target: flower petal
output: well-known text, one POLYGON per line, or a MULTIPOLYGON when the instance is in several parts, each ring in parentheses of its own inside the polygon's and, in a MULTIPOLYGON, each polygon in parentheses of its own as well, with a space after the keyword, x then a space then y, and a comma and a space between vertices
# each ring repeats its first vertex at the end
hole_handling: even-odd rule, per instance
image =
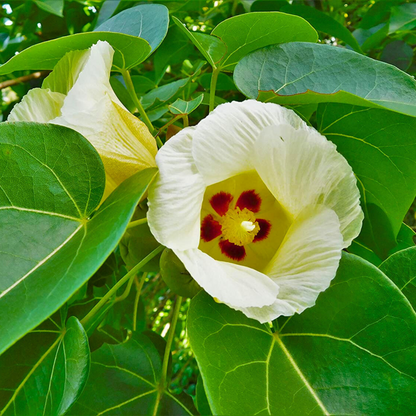
POLYGON ((57 92, 53 92, 48 89, 33 88, 23 98, 21 102, 15 105, 8 117, 7 121, 11 122, 22 121, 29 121, 42 123, 46 123, 60 115, 65 96, 57 92))
POLYGON ((279 286, 280 290, 276 301, 271 305, 264 308, 247 308, 242 310, 247 316, 263 322, 272 320, 281 315, 289 316, 295 313, 300 313, 307 308, 314 305, 319 294, 328 288, 332 279, 334 278, 340 261, 343 244, 338 217, 334 211, 323 206, 307 208, 296 218, 278 251, 264 272, 279 286))
POLYGON ((155 158, 159 169, 159 173, 149 190, 149 210, 147 215, 150 229, 157 240, 162 244, 173 249, 185 250, 198 247, 200 236, 200 219, 201 207, 205 190, 205 184, 195 165, 191 151, 193 127, 183 130, 170 139, 160 150, 155 158))
POLYGON ((344 247, 349 246, 352 240, 357 237, 361 229, 363 213, 359 204, 360 196, 353 171, 343 156, 336 151, 336 146, 312 128, 306 126, 297 130, 288 124, 284 125, 271 126, 264 129, 255 145, 254 162, 257 171, 271 192, 287 211, 295 217, 307 206, 311 205, 322 204, 334 210, 338 215, 344 240, 344 247))
POLYGON ((105 197, 123 181, 138 171, 148 167, 156 166, 155 157, 157 150, 156 142, 144 123, 127 111, 115 95, 109 83, 109 78, 114 50, 107 42, 99 42, 91 48, 89 56, 75 83, 65 99, 61 111, 62 115, 52 120, 51 123, 67 126, 77 131, 87 138, 99 153, 103 161, 107 176, 105 197))
POLYGON ((258 138, 262 130, 267 126, 287 123, 299 128, 306 125, 294 112, 278 105, 270 103, 261 103, 254 100, 249 100, 242 102, 233 102, 220 105, 195 127, 193 150, 195 161, 208 186, 236 175, 253 169, 252 159, 253 144, 258 138))
POLYGON ((276 299, 279 289, 278 285, 274 283, 271 279, 264 274, 250 268, 226 262, 217 261, 208 255, 197 249, 184 250, 186 251, 174 250, 175 253, 185 266, 188 271, 192 276, 205 291, 215 298, 233 308, 239 310, 250 307, 260 307, 272 304, 276 299))

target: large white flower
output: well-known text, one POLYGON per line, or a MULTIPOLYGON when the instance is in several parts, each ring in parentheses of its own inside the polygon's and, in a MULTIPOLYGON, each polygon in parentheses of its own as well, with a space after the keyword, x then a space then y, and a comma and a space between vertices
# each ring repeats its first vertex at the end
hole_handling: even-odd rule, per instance
POLYGON ((266 104, 251 100, 220 105, 195 127, 186 128, 168 141, 158 153, 156 160, 159 170, 158 178, 150 188, 148 218, 150 229, 159 242, 173 250, 193 277, 211 296, 261 322, 270 321, 281 315, 292 315, 314 305, 319 293, 326 289, 336 274, 342 251, 360 232, 363 216, 359 203, 359 193, 353 171, 343 156, 336 151, 336 146, 304 122, 292 111, 271 103, 266 104))
POLYGON ((12 111, 7 121, 30 121, 62 125, 76 130, 89 140, 101 156, 106 172, 106 182, 105 197, 123 181, 138 171, 148 167, 156 166, 155 157, 157 150, 156 142, 144 123, 131 114, 123 105, 114 93, 109 80, 114 52, 113 48, 106 42, 100 41, 87 50, 69 52, 58 62, 53 71, 45 80, 41 88, 32 89, 12 111))

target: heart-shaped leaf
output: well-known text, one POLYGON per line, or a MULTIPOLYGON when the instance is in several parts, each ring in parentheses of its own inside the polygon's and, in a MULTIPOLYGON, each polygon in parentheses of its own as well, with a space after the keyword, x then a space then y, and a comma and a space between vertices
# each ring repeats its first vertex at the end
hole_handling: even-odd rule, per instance
POLYGON ((232 71, 240 60, 246 55, 255 50, 272 44, 301 41, 308 42, 317 42, 318 36, 314 29, 307 21, 300 17, 278 12, 270 12, 266 13, 254 12, 236 16, 225 20, 215 27, 210 34, 219 38, 227 47, 226 53, 217 66, 224 71, 232 71))
POLYGON ((2 123, 0 127, 0 172, 0 262, 2 266, 0 277, 0 353, 53 313, 78 289, 88 280, 113 250, 122 236, 138 202, 142 197, 155 174, 155 169, 144 170, 123 182, 95 212, 103 193, 105 181, 105 173, 99 156, 89 142, 78 133, 65 127, 32 123, 2 123))
POLYGON ((416 117, 416 82, 413 77, 388 64, 381 62, 346 49, 320 44, 294 42, 281 45, 271 46, 255 52, 241 60, 234 73, 234 80, 237 86, 247 97, 258 98, 262 101, 289 105, 328 102, 335 102, 374 107, 384 107, 416 117))
POLYGON ((1 376, 0 381, 0 409, 2 415, 63 415, 80 395, 88 378, 90 362, 90 354, 87 335, 77 318, 70 317, 65 328, 61 328, 53 321, 49 320, 28 334, 0 357, 1 376))
POLYGON ((215 415, 240 415, 243 408, 245 414, 268 415, 272 414, 283 415, 409 415, 414 412, 414 398, 416 394, 416 315, 406 299, 393 283, 375 267, 356 256, 345 254, 336 277, 328 290, 320 295, 315 306, 298 315, 278 320, 281 328, 273 333, 268 327, 246 317, 242 314, 216 302, 205 293, 200 293, 192 300, 188 318, 188 334, 200 368, 211 409, 215 415))

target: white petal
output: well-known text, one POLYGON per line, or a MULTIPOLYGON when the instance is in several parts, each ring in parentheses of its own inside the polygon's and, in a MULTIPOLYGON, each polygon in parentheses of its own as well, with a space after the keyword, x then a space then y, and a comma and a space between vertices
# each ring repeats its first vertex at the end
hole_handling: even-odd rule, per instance
POLYGON ((306 125, 294 112, 278 105, 270 103, 265 104, 254 100, 248 100, 243 102, 233 102, 220 105, 196 126, 194 137, 193 152, 196 165, 208 185, 216 183, 243 172, 253 169, 253 159, 252 154, 254 142, 258 139, 261 131, 267 126, 285 123, 293 125, 296 129, 306 125))
POLYGON ((279 286, 280 290, 277 298, 273 305, 262 308, 247 308, 242 311, 249 317, 265 322, 276 318, 281 315, 289 316, 301 312, 314 305, 319 294, 328 288, 331 281, 335 276, 341 256, 343 242, 338 218, 334 211, 322 206, 318 206, 305 209, 293 223, 276 255, 264 272, 279 286))
POLYGON ((188 271, 192 276, 205 291, 215 298, 233 308, 238 310, 249 307, 261 307, 270 304, 274 302, 279 291, 279 287, 268 277, 262 273, 250 268, 226 262, 217 261, 201 251, 197 249, 191 249, 186 251, 174 250, 175 253, 185 266, 188 271))
POLYGON ((8 117, 7 121, 13 122, 20 121, 29 121, 42 123, 46 123, 57 117, 61 114, 61 109, 66 96, 57 92, 52 92, 48 89, 33 88, 23 98, 21 102, 15 105, 8 117))
POLYGON ((170 248, 184 250, 198 247, 200 236, 200 215, 204 192, 206 188, 204 182, 195 165, 191 152, 193 128, 186 128, 173 137, 161 148, 156 157, 156 161, 159 168, 159 173, 149 190, 149 210, 147 215, 150 229, 157 240, 162 244, 170 248))
POLYGON ((322 204, 334 210, 338 215, 344 240, 344 247, 349 246, 352 240, 357 237, 361 229, 363 215, 360 205, 360 195, 356 183, 356 179, 351 168, 343 156, 336 151, 336 146, 321 135, 314 129, 306 126, 296 130, 288 124, 284 124, 277 126, 271 126, 264 129, 255 145, 254 158, 255 168, 271 192, 287 211, 295 217, 307 206, 311 205, 322 204))
POLYGON ((87 54, 79 61, 74 62, 77 64, 74 69, 70 68, 64 69, 64 64, 70 65, 72 62, 64 57, 57 65, 58 72, 78 73, 78 77, 72 87, 65 102, 65 109, 66 115, 90 110, 100 101, 104 95, 108 95, 113 102, 124 108, 112 89, 109 81, 111 70, 114 51, 112 47, 107 42, 99 41, 88 50, 82 52, 87 54), (78 64, 80 62, 84 65, 81 69, 78 64))
MULTIPOLYGON (((66 97, 61 110, 61 116, 54 119, 51 123, 67 126, 77 131, 87 138, 99 153, 103 161, 107 176, 105 198, 117 186, 126 179, 138 171, 148 167, 156 167, 155 158, 157 150, 156 142, 144 123, 128 112, 116 97, 109 83, 109 78, 114 50, 107 42, 99 42, 90 49, 87 61, 83 59, 84 65, 81 71, 78 66, 75 72, 79 72, 78 78, 66 97)), ((70 64, 71 60, 63 62, 70 64)))

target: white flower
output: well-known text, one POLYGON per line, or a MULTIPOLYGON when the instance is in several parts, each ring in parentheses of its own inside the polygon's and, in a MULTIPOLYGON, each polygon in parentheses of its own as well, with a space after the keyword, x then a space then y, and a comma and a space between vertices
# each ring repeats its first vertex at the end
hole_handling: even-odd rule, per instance
POLYGON ((119 100, 112 89, 109 80, 114 52, 113 48, 106 42, 100 41, 87 50, 69 52, 58 62, 53 71, 45 80, 42 87, 30 90, 20 103, 15 106, 9 116, 7 121, 30 121, 62 125, 76 130, 89 140, 101 156, 106 172, 106 184, 105 197, 123 181, 138 171, 148 167, 156 166, 155 159, 157 148, 155 140, 145 125, 128 111, 119 100))
POLYGON ((159 242, 173 250, 196 281, 213 297, 250 317, 262 322, 270 321, 281 315, 292 315, 314 305, 319 293, 327 289, 337 270, 342 251, 360 232, 363 216, 359 203, 359 193, 354 175, 346 160, 336 150, 336 146, 312 128, 307 126, 294 112, 277 105, 250 100, 241 103, 235 102, 221 105, 195 127, 184 129, 165 144, 156 157, 159 173, 158 178, 150 188, 148 220, 151 231, 159 242))

